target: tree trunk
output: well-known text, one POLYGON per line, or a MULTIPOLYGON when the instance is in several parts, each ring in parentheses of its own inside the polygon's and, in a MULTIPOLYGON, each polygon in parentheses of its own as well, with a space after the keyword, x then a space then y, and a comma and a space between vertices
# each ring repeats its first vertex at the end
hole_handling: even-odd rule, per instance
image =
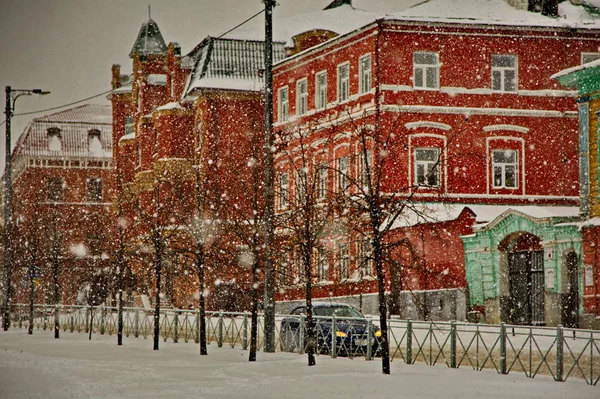
POLYGON ((197 269, 199 281, 199 333, 200 355, 207 355, 206 323, 206 314, 204 290, 205 290, 204 253, 204 247, 200 244, 198 245, 197 262, 197 269))
POLYGON ((250 346, 249 361, 251 362, 256 361, 257 343, 258 314, 258 300, 259 298, 258 281, 259 261, 256 255, 253 264, 253 274, 252 297, 251 322, 250 346))
POLYGON ((162 267, 162 250, 161 243, 157 242, 155 245, 155 257, 156 265, 155 263, 156 277, 155 306, 154 319, 153 347, 153 350, 159 350, 160 321, 160 295, 162 267))
POLYGON ((35 293, 34 268, 36 266, 30 266, 29 270, 30 286, 30 292, 29 315, 29 319, 28 334, 31 335, 33 334, 34 314, 34 298, 35 300, 34 293, 35 293))
MULTIPOLYGON (((382 372, 385 374, 390 374, 389 342, 388 339, 387 312, 387 307, 385 295, 385 286, 383 266, 382 244, 380 235, 378 231, 374 230, 375 234, 373 236, 373 255, 376 268, 378 284, 378 298, 379 302, 380 324, 381 331, 380 344, 382 359, 382 372)), ((374 225, 379 226, 379 222, 374 225)))
POLYGON ((119 265, 118 280, 118 299, 117 303, 118 311, 118 322, 117 341, 117 345, 120 346, 122 345, 123 327, 123 271, 122 264, 119 265))
MULTIPOLYGON (((307 349, 308 366, 316 366, 315 351, 316 343, 313 319, 312 298, 311 263, 311 256, 312 248, 306 248, 303 255, 304 271, 306 283, 305 288, 306 312, 307 349)), ((298 344, 302 345, 305 343, 301 342, 298 344)))
POLYGON ((89 334, 89 339, 90 341, 92 337, 93 327, 94 309, 94 308, 93 304, 90 308, 90 317, 89 334))
POLYGON ((53 272, 54 294, 55 313, 54 324, 54 335, 55 339, 59 339, 60 335, 59 311, 60 292, 59 291, 58 274, 59 270, 58 259, 55 258, 53 261, 53 272))

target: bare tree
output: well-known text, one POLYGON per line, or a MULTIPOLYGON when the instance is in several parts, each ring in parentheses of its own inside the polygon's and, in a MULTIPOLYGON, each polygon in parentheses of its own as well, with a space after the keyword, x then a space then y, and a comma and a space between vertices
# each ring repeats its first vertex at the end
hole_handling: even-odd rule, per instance
MULTIPOLYGON (((327 255, 322 241, 331 230, 333 214, 338 207, 337 199, 328 188, 328 177, 330 169, 323 154, 315 150, 312 144, 316 132, 308 126, 281 133, 278 138, 279 147, 277 161, 278 165, 280 184, 276 190, 278 199, 279 211, 280 237, 288 253, 299 255, 305 291, 306 311, 307 355, 309 367, 315 365, 316 336, 312 302, 312 285, 315 278, 314 265, 318 264, 317 277, 321 281, 329 271, 322 261, 327 255), (289 181, 293 181, 293 189, 290 196, 289 181)), ((320 137, 321 145, 328 146, 332 140, 330 136, 320 137)))
POLYGON ((161 290, 163 286, 163 268, 168 257, 169 241, 175 234, 176 228, 172 223, 174 219, 167 203, 166 193, 172 188, 168 186, 168 181, 159 176, 152 181, 152 186, 144 192, 139 193, 137 199, 133 201, 136 209, 137 225, 137 237, 140 242, 140 250, 149 256, 151 265, 155 280, 155 307, 153 321, 153 349, 159 351, 161 298, 161 290), (160 197, 165 194, 165 198, 160 197))

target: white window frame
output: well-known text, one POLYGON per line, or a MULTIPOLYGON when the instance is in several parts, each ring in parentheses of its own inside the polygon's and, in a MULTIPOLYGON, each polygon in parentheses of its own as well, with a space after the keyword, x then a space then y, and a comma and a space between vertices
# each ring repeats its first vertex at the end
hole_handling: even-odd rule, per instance
POLYGON ((318 110, 325 109, 327 105, 327 71, 319 71, 315 76, 315 108, 318 110), (323 76, 324 80, 322 83, 320 80, 323 76))
POLYGON ((127 135, 135 133, 134 128, 134 117, 131 115, 129 115, 125 117, 124 126, 124 134, 127 135))
POLYGON ((328 271, 329 270, 327 254, 322 248, 317 251, 317 282, 325 282, 329 280, 328 271))
POLYGON ((289 117, 289 90, 288 86, 284 86, 278 89, 278 121, 283 122, 288 121, 289 117), (285 92, 285 96, 283 95, 285 92))
POLYGON ((345 62, 338 65, 337 68, 337 102, 343 102, 348 101, 350 97, 350 62, 345 62), (345 76, 342 76, 342 70, 346 70, 345 76))
POLYGON ((47 191, 46 196, 48 201, 57 203, 60 202, 64 202, 65 193, 65 189, 64 178, 60 176, 52 176, 47 179, 47 191))
POLYGON ((102 178, 89 178, 87 179, 86 180, 86 197, 88 202, 97 203, 102 202, 103 198, 103 190, 104 192, 103 182, 102 178), (95 183, 99 183, 99 197, 97 198, 91 198, 91 185, 95 183))
POLYGON ((516 55, 508 54, 493 54, 491 64, 491 87, 494 92, 511 93, 516 93, 518 90, 518 58, 516 55), (502 57, 508 59, 510 58, 513 61, 514 65, 510 66, 494 66, 494 58, 498 59, 502 57), (507 88, 507 79, 506 75, 509 71, 514 73, 514 86, 512 90, 507 88), (495 85, 495 75, 499 75, 499 81, 500 85, 498 86, 495 85))
POLYGON ((327 164, 323 163, 318 163, 317 176, 318 180, 317 189, 317 199, 325 199, 327 195, 328 187, 328 182, 329 172, 327 164))
POLYGON ((358 258, 360 263, 359 265, 359 269, 361 272, 361 278, 370 277, 374 277, 373 268, 373 263, 371 255, 371 242, 368 238, 364 238, 358 242, 358 258))
POLYGON ((343 193, 348 189, 349 185, 350 160, 348 156, 344 156, 336 158, 336 165, 337 175, 336 188, 338 193, 343 193), (344 166, 344 168, 341 167, 344 166))
POLYGON ((441 179, 441 171, 439 159, 440 159, 441 150, 436 147, 415 147, 413 155, 414 165, 414 183, 416 186, 429 187, 435 188, 440 187, 441 179), (436 155, 435 160, 422 159, 418 159, 417 154, 421 151, 435 151, 436 155), (427 177, 431 168, 436 168, 436 184, 429 184, 427 177), (423 175, 421 179, 421 171, 423 175), (424 180, 421 184, 420 180, 424 180), (422 169, 420 172, 420 165, 422 169))
POLYGON ((287 209, 289 205, 289 174, 286 172, 280 172, 278 179, 279 190, 278 201, 278 208, 281 210, 287 209))
POLYGON ((297 203, 301 204, 306 201, 307 188, 308 184, 308 171, 304 168, 299 168, 296 172, 295 189, 297 203))
POLYGON ((342 281, 348 280, 350 275, 350 263, 349 248, 346 242, 338 244, 338 266, 339 280, 342 281))
POLYGON ((373 162, 372 150, 366 150, 366 156, 368 164, 365 164, 365 152, 360 150, 359 150, 358 154, 359 162, 357 163, 358 167, 357 174, 362 190, 366 192, 368 191, 368 182, 369 184, 368 178, 373 176, 373 172, 373 168, 372 170, 373 162), (370 177, 367 173, 367 165, 369 167, 370 177))
POLYGON ((372 61, 371 54, 369 53, 364 55, 359 58, 359 94, 364 94, 370 92, 372 87, 372 61))
POLYGON ((308 111, 308 86, 307 79, 303 78, 296 82, 296 115, 300 116, 305 115, 308 111))
POLYGON ((581 64, 583 64, 591 62, 600 59, 600 52, 582 52, 581 55, 581 64))
POLYGON ((419 51, 413 53, 413 86, 415 89, 428 90, 439 90, 440 84, 439 85, 440 76, 440 72, 439 53, 435 52, 419 51), (433 64, 417 63, 416 58, 420 54, 435 55, 435 63, 433 64), (435 71, 435 86, 427 86, 427 76, 430 71, 435 71), (421 83, 417 79, 417 74, 419 71, 421 74, 421 83))
POLYGON ((519 189, 519 151, 512 149, 495 149, 491 151, 492 171, 492 187, 495 189, 519 189), (501 152, 505 153, 509 152, 513 153, 514 157, 514 162, 499 162, 495 161, 494 156, 495 153, 499 153, 501 152), (507 171, 507 167, 513 167, 514 171, 514 186, 507 186, 506 183, 507 171), (501 181, 497 185, 496 176, 496 171, 497 167, 500 171, 501 181))

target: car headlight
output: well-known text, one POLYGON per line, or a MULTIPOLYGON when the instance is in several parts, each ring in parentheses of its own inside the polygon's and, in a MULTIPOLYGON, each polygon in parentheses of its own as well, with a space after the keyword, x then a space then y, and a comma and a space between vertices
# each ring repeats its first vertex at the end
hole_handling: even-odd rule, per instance
POLYGON ((341 331, 336 331, 336 335, 337 337, 341 337, 343 338, 347 336, 347 334, 345 332, 341 331))
POLYGON ((373 334, 377 337, 381 337, 382 333, 381 330, 378 330, 373 334))

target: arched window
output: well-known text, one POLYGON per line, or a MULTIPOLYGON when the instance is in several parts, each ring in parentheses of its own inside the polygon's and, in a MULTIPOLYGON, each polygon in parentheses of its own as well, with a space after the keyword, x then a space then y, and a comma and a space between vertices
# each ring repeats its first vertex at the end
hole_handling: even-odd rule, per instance
POLYGON ((47 129, 48 146, 48 150, 53 152, 57 152, 62 150, 62 139, 61 130, 56 127, 52 127, 47 129))
POLYGON ((88 149, 90 153, 95 154, 102 155, 102 153, 103 149, 101 141, 101 134, 100 130, 96 129, 92 129, 88 131, 88 149))

